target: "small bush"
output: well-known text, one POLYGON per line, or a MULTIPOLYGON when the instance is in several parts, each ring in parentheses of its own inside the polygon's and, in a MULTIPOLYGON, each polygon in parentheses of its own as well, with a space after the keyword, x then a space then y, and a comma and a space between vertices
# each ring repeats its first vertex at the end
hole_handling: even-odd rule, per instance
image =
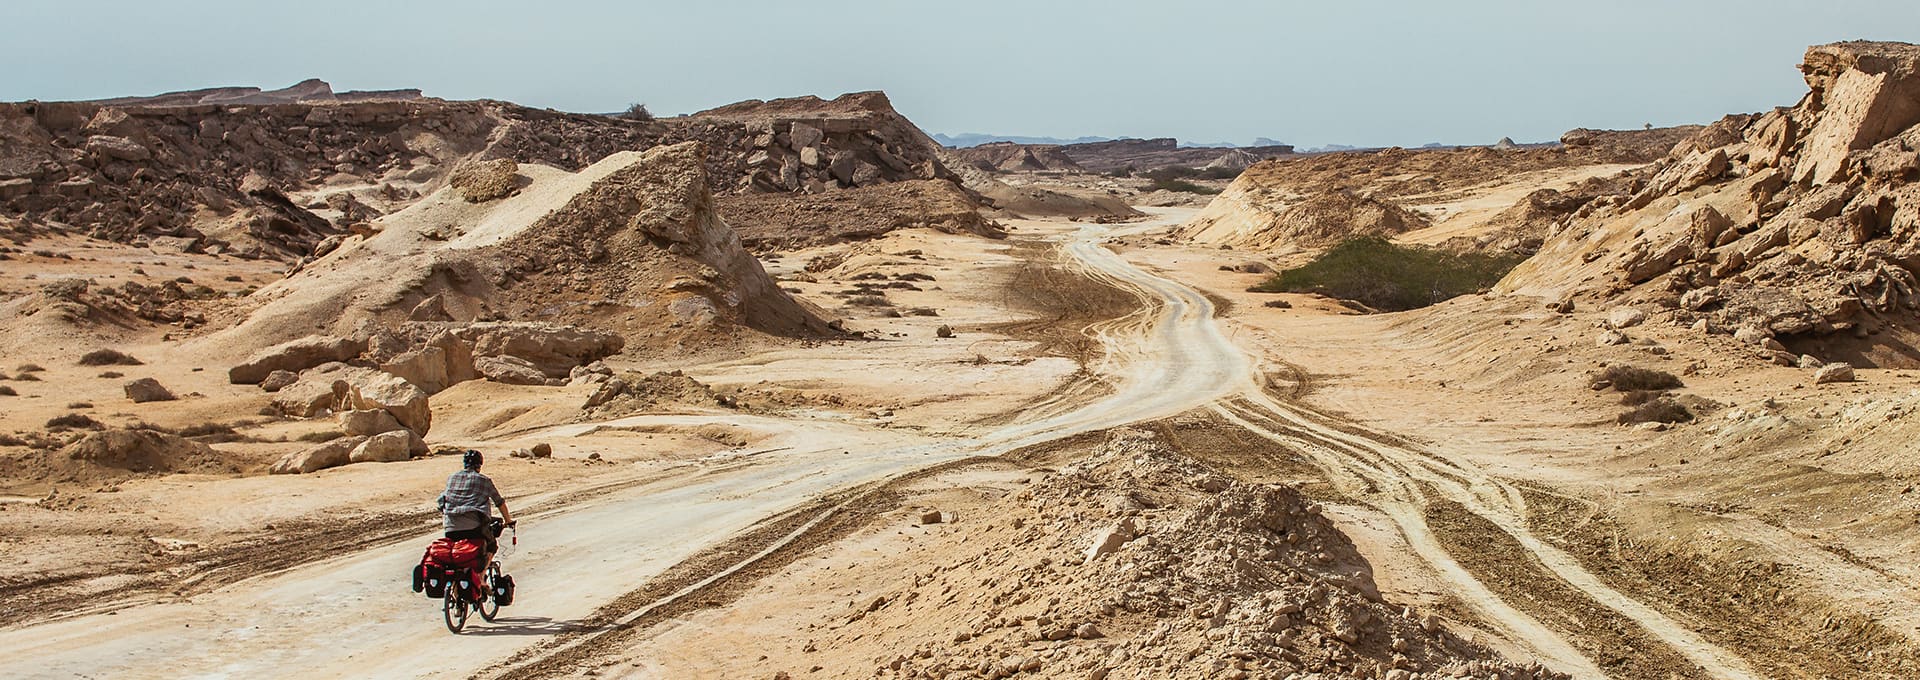
POLYGON ((644 122, 649 122, 655 119, 644 103, 634 103, 629 106, 621 116, 627 119, 644 122))
POLYGON ((29 445, 29 441, 13 434, 5 433, 0 433, 0 446, 12 446, 17 447, 29 445))
POLYGON ((97 376, 104 379, 115 379, 123 377, 125 375, 117 371, 104 371, 97 376))
POLYGON ((17 396, 18 394, 16 390, 10 386, 0 385, 0 396, 17 396))
POLYGON ((1493 285, 1524 258, 1513 256, 1492 256, 1476 254, 1455 254, 1429 248, 1402 246, 1375 235, 1346 240, 1302 267, 1287 270, 1250 289, 1259 292, 1306 292, 1359 302, 1377 310, 1400 311, 1428 306, 1457 296, 1474 293, 1493 285))
POLYGON ((848 299, 847 304, 854 306, 879 307, 890 307, 894 304, 884 297, 872 295, 858 295, 848 299))
POLYGON ((29 363, 25 363, 20 365, 16 368, 16 372, 20 374, 27 374, 44 371, 45 369, 37 364, 29 363))
POLYGON ((70 402, 66 407, 71 410, 90 409, 95 406, 90 402, 70 402))
POLYGON ((1619 415, 1617 421, 1622 424, 1631 424, 1652 422, 1667 423, 1691 422, 1695 417, 1685 406, 1669 398, 1661 397, 1642 404, 1619 415))
POLYGON ((1678 377, 1666 372, 1620 364, 1615 364, 1607 367, 1597 378, 1607 381, 1614 390, 1622 392, 1665 391, 1684 387, 1683 383, 1678 377))
POLYGON ((14 380, 22 381, 35 382, 43 380, 35 373, 19 373, 14 378, 14 380))
POLYGON ((79 365, 90 366, 103 366, 110 365, 131 366, 144 364, 140 360, 122 352, 111 349, 99 349, 84 354, 78 361, 79 365))
POLYGON ((327 442, 345 436, 343 432, 328 430, 310 432, 299 435, 297 439, 302 442, 319 443, 327 442))
POLYGON ((83 414, 66 414, 50 419, 45 426, 49 429, 105 429, 102 424, 88 416, 83 414))

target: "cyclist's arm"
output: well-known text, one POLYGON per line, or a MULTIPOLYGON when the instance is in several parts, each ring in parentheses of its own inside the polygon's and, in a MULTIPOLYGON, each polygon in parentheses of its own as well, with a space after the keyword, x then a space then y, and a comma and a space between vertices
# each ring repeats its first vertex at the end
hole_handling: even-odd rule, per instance
POLYGON ((514 523, 511 512, 503 498, 497 502, 501 514, 501 518, 504 523, 509 525, 514 523))

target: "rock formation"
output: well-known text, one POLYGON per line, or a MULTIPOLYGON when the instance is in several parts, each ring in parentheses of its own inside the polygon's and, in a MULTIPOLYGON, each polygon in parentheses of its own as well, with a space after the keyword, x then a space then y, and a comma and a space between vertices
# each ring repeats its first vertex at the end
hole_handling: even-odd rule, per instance
POLYGON ((1725 117, 1674 148, 1669 157, 1639 171, 1618 192, 1594 199, 1536 255, 1503 281, 1497 290, 1560 299, 1580 296, 1645 303, 1664 310, 1665 319, 1687 326, 1705 318, 1703 328, 1779 342, 1792 353, 1846 359, 1859 365, 1920 365, 1915 345, 1920 263, 1920 187, 1914 185, 1920 160, 1920 46, 1896 43, 1851 42, 1810 47, 1801 68, 1811 91, 1796 107, 1725 117))

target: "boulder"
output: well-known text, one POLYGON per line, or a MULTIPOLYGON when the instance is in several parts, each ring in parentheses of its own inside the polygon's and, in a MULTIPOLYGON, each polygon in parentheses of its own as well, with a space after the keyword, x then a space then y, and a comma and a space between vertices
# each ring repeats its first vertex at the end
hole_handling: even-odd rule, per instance
POLYGON ((260 383, 260 387, 266 392, 277 392, 287 386, 292 384, 298 380, 298 374, 292 371, 284 370, 275 370, 267 375, 260 383))
POLYGON ((340 337, 315 335, 274 346, 259 352, 241 364, 229 369, 229 381, 234 384, 259 384, 271 373, 280 370, 296 372, 331 362, 342 362, 355 358, 366 349, 366 341, 340 337))
POLYGON ((380 371, 361 369, 346 379, 342 405, 353 410, 385 410, 404 427, 422 437, 430 431, 431 415, 428 393, 399 377, 380 371))
POLYGON ((1855 371, 1851 365, 1844 363, 1832 363, 1819 368, 1814 375, 1814 384, 1820 384, 1840 382, 1853 382, 1855 378, 1855 371))
POLYGON ((1631 307, 1620 307, 1610 311, 1607 321, 1609 326, 1616 329, 1624 329, 1639 325, 1645 321, 1647 317, 1646 313, 1639 309, 1631 307))
POLYGON ((481 203, 503 198, 516 193, 519 189, 518 164, 512 159, 503 158, 486 161, 469 161, 458 166, 449 174, 448 184, 468 202, 481 203))
POLYGON ((338 414, 337 421, 342 431, 354 436, 372 436, 406 429, 392 414, 383 409, 372 409, 370 410, 351 410, 343 411, 338 414))
POLYGON ((171 401, 177 398, 174 394, 155 379, 148 377, 128 382, 123 387, 126 396, 135 403, 141 403, 159 401, 171 401))
POLYGON ((134 162, 145 161, 151 158, 151 153, 147 148, 132 140, 122 137, 103 135, 96 135, 88 138, 85 144, 86 151, 98 158, 134 162))
POLYGON ((540 443, 532 446, 529 450, 531 457, 536 458, 550 458, 552 455, 552 446, 547 443, 540 443))
POLYGON ((402 429, 371 436, 350 451, 348 459, 351 463, 374 462, 396 462, 408 460, 414 448, 412 444, 415 435, 402 429))
POLYGON ((1090 561, 1102 555, 1114 552, 1127 542, 1136 537, 1137 528, 1132 518, 1126 518, 1111 526, 1096 532, 1093 536, 1085 555, 1086 560, 1090 561))
POLYGON ((348 436, 332 440, 285 456, 271 466, 268 470, 273 474, 305 474, 328 468, 341 466, 350 462, 350 454, 368 438, 348 436))
POLYGON ((487 379, 494 382, 513 385, 546 385, 548 380, 545 374, 527 360, 514 356, 488 356, 475 359, 475 367, 487 379))

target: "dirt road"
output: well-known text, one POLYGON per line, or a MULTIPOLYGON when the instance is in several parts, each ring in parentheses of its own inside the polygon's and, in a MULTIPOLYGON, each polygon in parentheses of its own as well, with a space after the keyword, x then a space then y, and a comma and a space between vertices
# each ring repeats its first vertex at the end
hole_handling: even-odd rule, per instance
MULTIPOLYGON (((1097 372, 1114 384, 1114 392, 1099 401, 1053 416, 985 431, 973 437, 932 439, 913 434, 828 422, 726 416, 727 422, 773 433, 761 446, 780 452, 713 463, 685 474, 564 508, 542 507, 536 500, 521 509, 528 530, 518 549, 504 556, 524 595, 495 625, 477 625, 464 636, 447 635, 431 602, 406 590, 406 574, 433 533, 425 526, 417 538, 249 580, 180 601, 148 602, 48 623, 0 631, 0 677, 257 677, 293 667, 322 676, 463 677, 511 656, 534 641, 580 627, 578 621, 683 559, 756 523, 832 491, 966 456, 997 454, 1051 439, 1177 413, 1251 384, 1249 364, 1212 324, 1213 305, 1197 292, 1139 271, 1097 245, 1101 229, 1091 227, 1068 237, 1065 249, 1092 271, 1148 294, 1153 304, 1099 332, 1112 351, 1097 372)), ((598 426, 695 425, 721 418, 638 417, 598 426)), ((563 437, 588 428, 570 427, 550 433, 563 437)))
MULTIPOLYGON (((1138 312, 1090 329, 1106 348, 1105 359, 1088 369, 1113 384, 1109 395, 1090 403, 1035 410, 1045 416, 956 436, 934 437, 839 422, 732 416, 645 416, 547 431, 552 438, 578 435, 593 427, 692 426, 719 420, 765 432, 761 455, 715 459, 678 475, 567 507, 544 507, 534 498, 523 509, 528 535, 507 561, 524 594, 500 622, 454 637, 441 629, 433 603, 405 590, 405 574, 432 533, 427 526, 413 539, 245 581, 181 601, 148 603, 0 632, 0 674, 9 677, 254 677, 297 667, 321 676, 465 677, 562 632, 581 630, 584 618, 674 565, 766 519, 835 491, 967 456, 992 455, 1066 436, 1173 415, 1209 403, 1231 422, 1307 454, 1338 488, 1389 516, 1421 559, 1486 621, 1557 669, 1582 677, 1606 677, 1602 669, 1554 629, 1505 601, 1436 540, 1424 514, 1434 500, 1455 502, 1512 537, 1533 560, 1595 602, 1633 622, 1714 678, 1757 678, 1743 662, 1660 612, 1608 587, 1570 557, 1532 536, 1525 525, 1526 509, 1518 491, 1468 465, 1368 435, 1267 394, 1256 381, 1255 363, 1215 324, 1213 303, 1193 288, 1147 273, 1100 245, 1115 229, 1089 226, 1057 236, 1070 264, 1139 294, 1145 303, 1138 312)), ((1133 233, 1165 222, 1122 228, 1133 233)))

